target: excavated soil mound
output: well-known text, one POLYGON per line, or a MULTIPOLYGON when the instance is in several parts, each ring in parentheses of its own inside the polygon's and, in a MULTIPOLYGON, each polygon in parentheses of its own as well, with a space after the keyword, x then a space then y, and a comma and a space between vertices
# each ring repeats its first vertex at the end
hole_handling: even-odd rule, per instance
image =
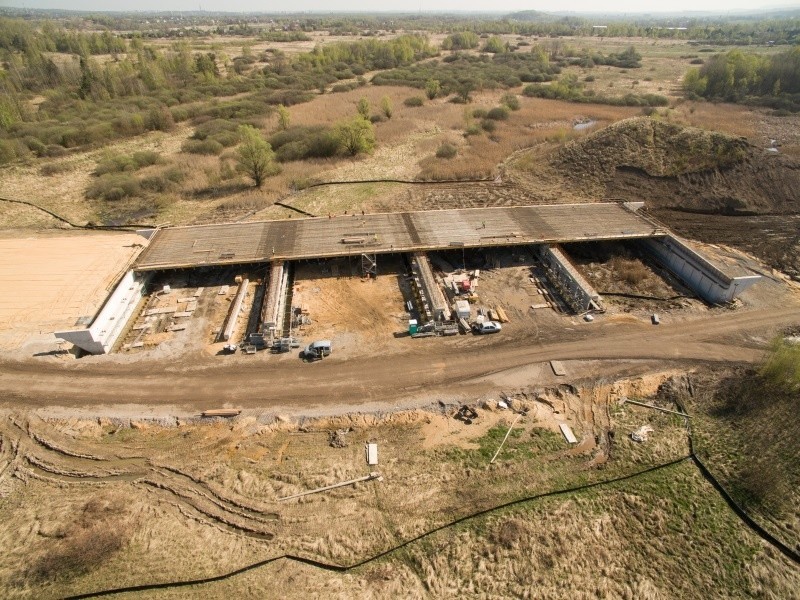
POLYGON ((599 197, 646 201, 649 208, 667 208, 700 213, 729 214, 767 214, 800 212, 800 163, 795 159, 754 147, 744 139, 720 133, 685 127, 642 117, 623 120, 587 137, 568 144, 555 155, 553 165, 585 192, 599 197))

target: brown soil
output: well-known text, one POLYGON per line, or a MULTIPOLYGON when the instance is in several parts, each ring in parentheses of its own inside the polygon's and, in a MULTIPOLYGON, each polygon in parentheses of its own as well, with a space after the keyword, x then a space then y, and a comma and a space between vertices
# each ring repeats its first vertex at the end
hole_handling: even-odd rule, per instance
POLYGON ((311 322, 301 327, 296 333, 306 341, 321 339, 331 339, 335 354, 345 356, 373 351, 381 346, 386 351, 387 342, 393 339, 393 335, 406 330, 408 316, 401 287, 402 282, 403 264, 399 258, 379 256, 378 261, 378 277, 360 278, 360 261, 346 259, 299 265, 295 272, 295 285, 292 305, 303 310, 311 322))
POLYGON ((753 214, 793 213, 800 210, 800 162, 791 157, 769 153, 748 143, 745 139, 645 118, 636 118, 618 122, 584 139, 568 144, 555 155, 554 162, 571 182, 600 197, 617 198, 635 201, 644 200, 650 208, 673 208, 696 212, 720 214, 753 214))

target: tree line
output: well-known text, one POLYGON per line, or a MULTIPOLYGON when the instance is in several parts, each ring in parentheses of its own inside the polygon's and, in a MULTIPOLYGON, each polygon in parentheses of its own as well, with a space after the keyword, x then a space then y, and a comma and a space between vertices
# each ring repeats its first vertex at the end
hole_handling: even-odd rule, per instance
POLYGON ((702 67, 691 69, 687 72, 683 82, 684 88, 688 96, 733 102, 751 102, 794 111, 800 110, 800 47, 773 55, 760 55, 743 52, 738 49, 710 57, 702 67))

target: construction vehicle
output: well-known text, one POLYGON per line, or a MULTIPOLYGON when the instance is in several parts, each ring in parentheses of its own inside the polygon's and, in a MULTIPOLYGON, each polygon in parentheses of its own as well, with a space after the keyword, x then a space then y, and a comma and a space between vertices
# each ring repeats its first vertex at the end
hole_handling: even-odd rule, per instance
POLYGON ((315 341, 308 345, 302 352, 302 357, 307 360, 313 361, 318 360, 330 355, 332 350, 330 340, 318 340, 320 341, 315 341))

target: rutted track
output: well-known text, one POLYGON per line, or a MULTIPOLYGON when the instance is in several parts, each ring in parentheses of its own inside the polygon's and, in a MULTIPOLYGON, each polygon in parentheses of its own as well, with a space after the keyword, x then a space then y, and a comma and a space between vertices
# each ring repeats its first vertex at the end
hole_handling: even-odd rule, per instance
POLYGON ((54 441, 49 437, 59 435, 43 422, 31 416, 25 417, 10 415, 0 423, 0 491, 7 486, 11 477, 23 480, 36 478, 61 484, 84 485, 100 485, 116 482, 127 482, 148 488, 159 494, 185 514, 207 524, 214 525, 228 531, 264 540, 272 539, 278 515, 263 507, 249 505, 243 501, 223 494, 202 481, 183 473, 172 467, 157 465, 146 459, 138 457, 121 458, 86 455, 68 448, 64 440, 54 441))
POLYGON ((196 356, 177 364, 143 360, 136 363, 120 364, 109 361, 61 363, 40 361, 0 362, 0 393, 8 406, 82 406, 113 403, 162 404, 185 404, 195 408, 216 406, 225 401, 262 408, 291 406, 298 408, 323 404, 336 405, 383 401, 388 404, 403 396, 422 393, 433 395, 449 390, 454 382, 474 382, 476 393, 481 393, 479 380, 487 375, 550 360, 658 359, 707 362, 753 363, 763 356, 763 345, 744 341, 744 334, 753 332, 764 338, 786 326, 800 324, 800 307, 791 305, 778 309, 738 311, 654 327, 648 325, 611 323, 565 331, 561 340, 540 341, 523 338, 497 338, 489 341, 465 339, 466 345, 446 344, 420 345, 418 350, 391 356, 375 355, 345 362, 334 356, 313 366, 291 362, 273 363, 257 359, 230 363, 196 356), (251 394, 256 387, 260 394, 251 394))

